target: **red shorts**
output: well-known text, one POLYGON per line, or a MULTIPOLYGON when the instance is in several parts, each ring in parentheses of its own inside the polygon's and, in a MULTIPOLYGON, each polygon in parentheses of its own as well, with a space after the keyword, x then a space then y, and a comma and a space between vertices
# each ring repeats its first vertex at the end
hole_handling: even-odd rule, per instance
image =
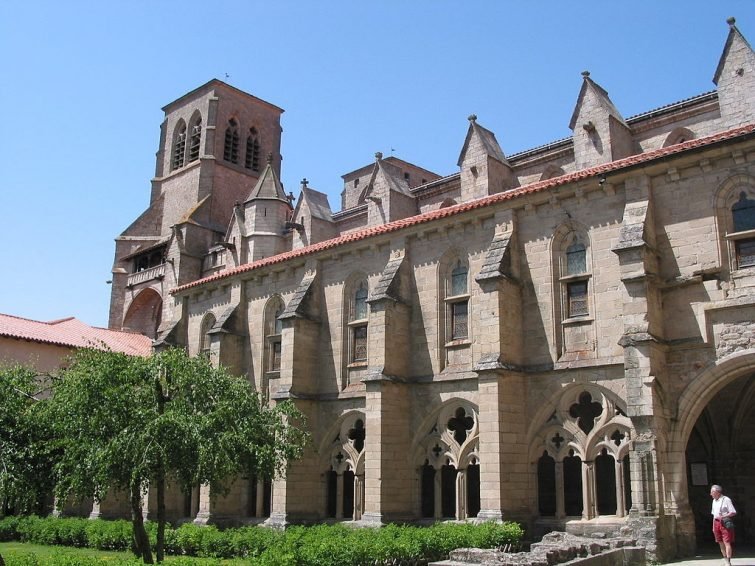
POLYGON ((713 519, 713 531, 715 542, 720 543, 722 542, 727 543, 734 543, 735 539, 735 529, 726 529, 721 521, 717 519, 713 519))

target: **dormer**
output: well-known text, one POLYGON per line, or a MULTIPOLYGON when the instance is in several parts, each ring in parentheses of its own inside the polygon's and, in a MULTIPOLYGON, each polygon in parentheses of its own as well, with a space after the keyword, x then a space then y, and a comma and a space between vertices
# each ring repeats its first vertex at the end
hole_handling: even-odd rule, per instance
POLYGON ((383 159, 383 154, 379 152, 375 153, 376 160, 368 182, 358 202, 366 202, 368 207, 368 226, 375 226, 416 215, 418 211, 416 200, 411 193, 409 185, 400 168, 383 159))
POLYGON ((584 71, 582 87, 569 126, 573 131, 573 141, 575 157, 575 168, 579 170, 614 161, 636 153, 631 131, 623 118, 611 101, 606 91, 591 79, 589 71, 584 71))
POLYGON ((737 127, 755 121, 755 64, 755 54, 752 48, 736 26, 734 17, 726 20, 730 27, 728 36, 714 76, 713 81, 717 86, 721 116, 726 128, 737 127))
POLYGON ((493 132, 483 127, 476 122, 477 118, 474 114, 468 117, 470 123, 466 137, 457 163, 461 170, 461 201, 468 201, 504 191, 518 186, 518 181, 493 132))
POLYGON ((308 187, 308 181, 304 178, 301 183, 301 194, 293 213, 291 221, 287 225, 287 229, 292 232, 292 248, 297 249, 336 237, 337 229, 332 218, 332 214, 328 200, 325 194, 308 187))

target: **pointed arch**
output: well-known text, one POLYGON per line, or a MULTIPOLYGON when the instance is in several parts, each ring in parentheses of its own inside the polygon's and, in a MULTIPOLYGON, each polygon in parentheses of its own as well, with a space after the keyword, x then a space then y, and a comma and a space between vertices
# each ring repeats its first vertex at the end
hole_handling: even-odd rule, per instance
POLYGON ((172 138, 171 155, 171 171, 178 169, 184 166, 185 162, 186 154, 187 126, 183 119, 180 119, 175 126, 172 138))
POLYGON ((364 475, 365 471, 365 446, 367 441, 366 416, 361 410, 350 410, 341 415, 335 423, 328 429, 321 442, 319 452, 321 460, 320 467, 324 470, 325 486, 325 514, 336 519, 360 520, 364 511, 365 491, 364 475))
POLYGON ((480 509, 479 442, 479 427, 478 408, 474 403, 461 398, 454 398, 445 402, 423 420, 413 440, 410 455, 418 476, 417 511, 420 516, 439 518, 444 517, 454 517, 459 520, 476 516, 480 509))
MULTIPOLYGON (((369 306, 368 302, 369 294, 369 282, 365 273, 355 271, 346 278, 343 289, 343 303, 344 353, 344 365, 346 369, 345 376, 349 369, 367 367, 368 360, 369 306)), ((342 386, 347 386, 350 380, 347 376, 342 386)))
POLYGON ((285 309, 285 304, 281 296, 276 294, 269 298, 265 305, 263 319, 264 351, 264 355, 263 366, 265 374, 269 377, 277 377, 281 369, 282 351, 282 337, 283 325, 280 317, 285 309))
POLYGON ((226 161, 234 164, 238 164, 239 154, 239 142, 238 123, 235 118, 230 118, 225 131, 224 144, 223 159, 226 161))
POLYGON ((202 118, 201 113, 197 110, 193 115, 189 123, 190 125, 188 135, 189 133, 188 163, 190 163, 199 159, 201 146, 202 124, 202 118))
POLYGON ((211 313, 207 313, 202 319, 200 326, 199 339, 199 354, 208 357, 211 355, 211 336, 210 332, 213 328, 216 322, 216 317, 211 313))
POLYGON ((162 298, 158 292, 151 288, 147 288, 140 291, 133 299, 128 307, 123 323, 123 329, 143 334, 153 339, 157 338, 157 330, 160 324, 162 311, 162 298))
POLYGON ((553 277, 553 308, 555 357, 559 361, 570 361, 595 357, 596 353, 596 337, 594 325, 594 291, 591 246, 588 229, 573 221, 559 225, 551 240, 551 261, 553 277))
POLYGON ((594 383, 571 385, 561 390, 552 404, 540 411, 535 422, 540 424, 530 433, 529 458, 538 482, 538 508, 548 514, 561 518, 574 515, 577 509, 584 519, 591 519, 602 514, 625 516, 631 505, 631 492, 629 482, 629 454, 635 434, 632 422, 626 415, 626 404, 616 394, 594 383), (573 498, 575 488, 580 490, 582 500, 573 498), (555 481, 555 496, 551 499, 551 488, 555 481), (553 468, 544 465, 553 459, 553 468))
POLYGON ((467 364, 471 363, 471 345, 473 337, 473 330, 470 325, 472 303, 471 299, 472 281, 468 254, 455 248, 446 251, 438 262, 438 342, 439 364, 442 369, 449 366, 467 364))
POLYGON ((713 199, 722 267, 728 267, 729 274, 741 269, 745 269, 755 267, 755 237, 752 232, 755 228, 755 177, 745 174, 738 174, 725 179, 716 190, 713 199))
POLYGON ((256 172, 260 170, 260 143, 258 130, 253 126, 249 131, 246 141, 245 162, 245 168, 250 169, 256 172))

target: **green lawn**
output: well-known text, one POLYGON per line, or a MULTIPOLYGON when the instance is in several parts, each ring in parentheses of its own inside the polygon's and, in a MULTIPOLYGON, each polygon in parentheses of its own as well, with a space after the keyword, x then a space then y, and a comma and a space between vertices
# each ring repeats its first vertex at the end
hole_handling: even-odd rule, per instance
MULTIPOLYGON (((102 551, 93 549, 56 546, 47 546, 17 542, 2 542, 0 546, 0 553, 7 561, 15 556, 34 554, 39 558, 41 564, 54 564, 53 557, 62 553, 68 556, 95 557, 101 558, 103 565, 116 559, 134 559, 134 555, 129 552, 102 551)), ((236 560, 221 560, 166 556, 165 564, 180 560, 182 564, 211 565, 238 566, 251 563, 250 561, 236 560)))

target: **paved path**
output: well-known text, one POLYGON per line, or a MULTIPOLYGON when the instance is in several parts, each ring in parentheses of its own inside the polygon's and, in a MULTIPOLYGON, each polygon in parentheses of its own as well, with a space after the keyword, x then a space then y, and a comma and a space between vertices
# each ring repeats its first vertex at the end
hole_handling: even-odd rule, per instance
MULTIPOLYGON (((723 566, 724 563, 720 553, 718 554, 706 554, 694 557, 689 559, 671 562, 665 564, 680 566, 723 566)), ((732 566, 755 566, 755 553, 748 552, 732 559, 732 566)))

